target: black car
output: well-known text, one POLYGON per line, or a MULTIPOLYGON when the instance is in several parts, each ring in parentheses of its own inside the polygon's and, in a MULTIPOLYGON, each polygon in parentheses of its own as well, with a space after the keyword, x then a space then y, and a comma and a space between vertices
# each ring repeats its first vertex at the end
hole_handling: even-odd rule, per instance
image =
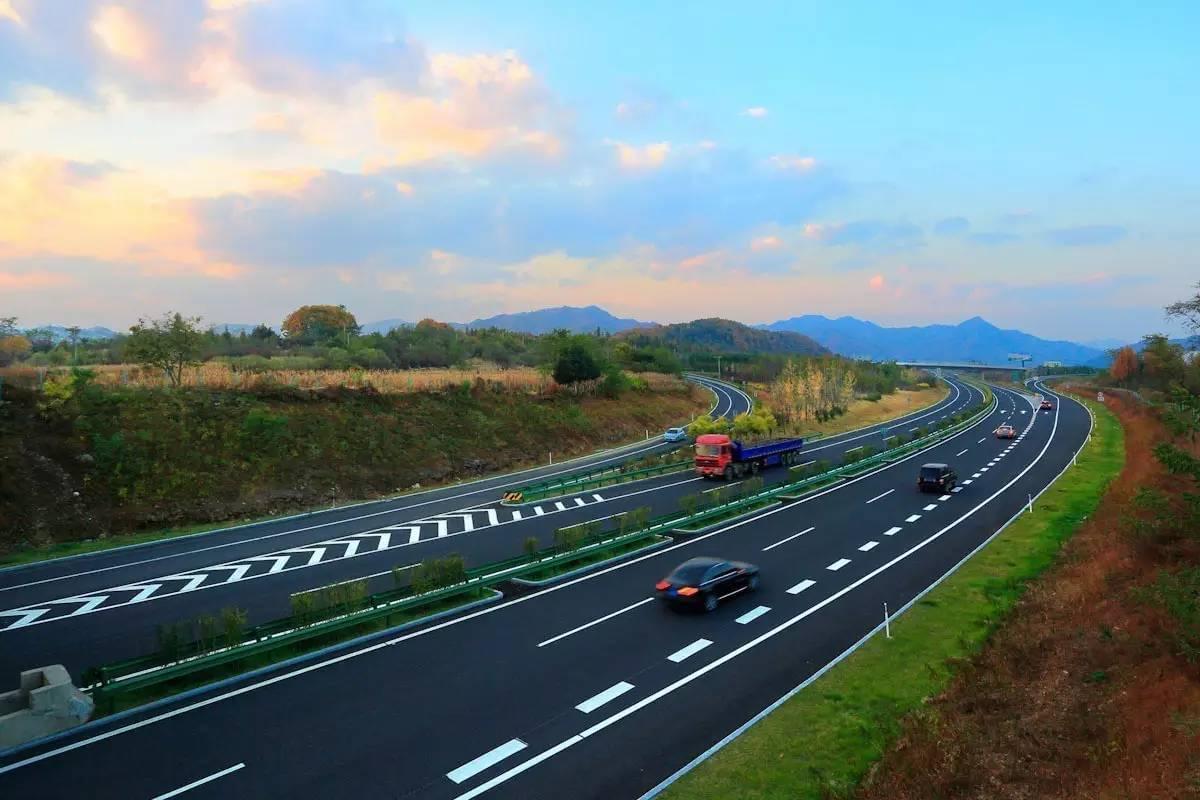
POLYGON ((744 562, 728 561, 710 557, 696 557, 682 563, 665 578, 656 584, 656 592, 659 599, 672 606, 702 608, 706 611, 714 611, 721 600, 744 591, 754 591, 760 586, 759 569, 755 566, 744 562))
POLYGON ((932 492, 945 493, 951 491, 956 483, 957 477, 955 472, 949 465, 942 463, 928 463, 921 467, 917 482, 918 489, 923 492, 932 492))

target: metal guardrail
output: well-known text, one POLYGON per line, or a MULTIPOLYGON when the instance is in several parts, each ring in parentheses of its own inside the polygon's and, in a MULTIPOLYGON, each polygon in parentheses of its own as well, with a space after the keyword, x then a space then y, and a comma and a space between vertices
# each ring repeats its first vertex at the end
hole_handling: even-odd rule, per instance
POLYGON ((235 668, 238 663, 268 660, 280 651, 299 646, 298 652, 312 649, 314 644, 344 640, 348 631, 369 626, 400 613, 421 609, 526 574, 608 553, 656 536, 652 530, 643 529, 622 535, 593 536, 575 550, 560 552, 554 547, 468 570, 465 582, 416 596, 408 586, 375 594, 354 603, 332 606, 323 611, 336 615, 331 619, 308 622, 291 617, 269 622, 247 630, 238 644, 209 652, 200 652, 201 645, 192 642, 186 653, 179 653, 168 662, 161 653, 113 663, 88 671, 97 684, 92 691, 98 707, 111 710, 119 697, 174 683, 204 672, 222 676, 246 671, 235 668))
POLYGON ((561 553, 554 547, 466 570, 466 582, 414 596, 410 587, 400 587, 322 610, 335 618, 306 623, 291 616, 247 629, 240 643, 215 652, 197 652, 201 646, 192 642, 189 653, 179 653, 169 662, 161 653, 117 662, 89 671, 97 681, 92 695, 100 708, 112 708, 120 694, 132 694, 160 685, 167 685, 206 671, 218 674, 235 674, 245 670, 235 669, 237 663, 264 659, 281 650, 316 642, 345 640, 347 631, 371 625, 402 612, 415 610, 529 573, 614 551, 677 527, 690 527, 717 518, 729 516, 784 495, 797 494, 817 484, 866 471, 932 445, 976 423, 989 409, 993 400, 987 396, 976 412, 958 423, 947 425, 911 442, 829 470, 689 514, 669 513, 649 519, 640 530, 614 536, 610 533, 589 537, 579 548, 561 553))
POLYGON ((507 502, 523 503, 545 499, 549 497, 621 483, 633 481, 690 468, 693 464, 692 459, 688 459, 625 471, 624 466, 633 461, 623 463, 615 467, 605 467, 559 480, 540 482, 505 493, 503 499, 507 502))

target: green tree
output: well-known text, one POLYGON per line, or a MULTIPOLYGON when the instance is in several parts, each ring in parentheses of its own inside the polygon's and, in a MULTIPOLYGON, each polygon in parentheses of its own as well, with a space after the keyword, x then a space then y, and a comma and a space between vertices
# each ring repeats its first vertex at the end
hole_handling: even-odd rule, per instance
POLYGON ((600 377, 602 373, 601 364, 584 336, 574 336, 563 345, 557 354, 552 373, 555 381, 562 385, 576 385, 580 382, 592 380, 600 377))
POLYGON ((163 370, 174 387, 180 387, 185 367, 198 365, 205 337, 199 327, 200 317, 184 317, 177 312, 166 314, 158 320, 139 319, 139 323, 130 328, 130 335, 125 344, 125 354, 136 362, 163 370))

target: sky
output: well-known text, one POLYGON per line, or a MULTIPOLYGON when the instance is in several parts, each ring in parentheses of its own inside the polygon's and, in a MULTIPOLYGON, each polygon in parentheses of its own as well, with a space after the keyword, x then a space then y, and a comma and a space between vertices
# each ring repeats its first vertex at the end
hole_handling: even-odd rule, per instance
POLYGON ((666 323, 716 315, 756 324, 804 314, 851 315, 888 325, 952 323, 974 316, 1055 339, 1129 341, 1149 332, 1181 333, 1161 309, 1192 294, 1200 273, 1200 3, 869 2, 677 3, 649 0, 590 3, 330 0, 0 0, 0 316, 18 315, 21 324, 99 324, 121 330, 140 318, 177 310, 212 323, 278 323, 290 310, 308 303, 343 303, 362 321, 433 318, 455 321, 558 305, 599 305, 619 315, 666 323))

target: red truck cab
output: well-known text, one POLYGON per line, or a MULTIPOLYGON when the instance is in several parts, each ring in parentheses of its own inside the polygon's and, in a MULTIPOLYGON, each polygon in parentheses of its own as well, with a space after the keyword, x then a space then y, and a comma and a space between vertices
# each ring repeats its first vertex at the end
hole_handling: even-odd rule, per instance
POLYGON ((695 439, 695 468, 698 475, 706 477, 723 477, 726 467, 733 461, 732 451, 732 439, 726 434, 702 434, 695 439))

